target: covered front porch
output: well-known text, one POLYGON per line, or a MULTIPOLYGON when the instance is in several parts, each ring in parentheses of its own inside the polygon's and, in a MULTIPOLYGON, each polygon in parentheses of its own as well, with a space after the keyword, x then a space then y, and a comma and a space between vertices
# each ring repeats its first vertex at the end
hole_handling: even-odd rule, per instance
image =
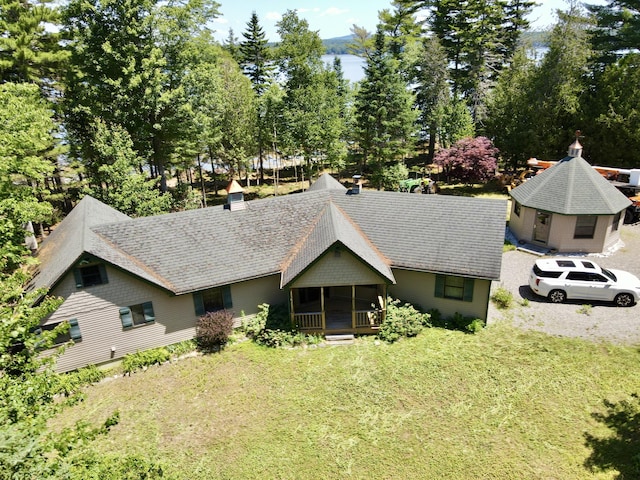
POLYGON ((328 286, 315 287, 290 288, 290 301, 291 321, 295 328, 306 333, 335 334, 343 333, 366 334, 376 333, 384 319, 386 311, 386 285, 374 285, 328 286))

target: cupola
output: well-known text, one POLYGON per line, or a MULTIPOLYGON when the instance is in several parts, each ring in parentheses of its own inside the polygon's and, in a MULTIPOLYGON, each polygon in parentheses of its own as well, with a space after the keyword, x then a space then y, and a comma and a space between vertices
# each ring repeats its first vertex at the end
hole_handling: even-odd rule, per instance
POLYGON ((242 210, 246 208, 246 205, 244 201, 244 191, 240 184, 236 180, 232 180, 227 187, 226 190, 228 194, 227 197, 227 204, 224 206, 231 211, 242 210))
POLYGON ((570 145, 568 152, 568 156, 571 157, 582 157, 582 150, 583 148, 578 139, 579 135, 580 137, 581 132, 579 130, 577 131, 576 132, 576 138, 573 144, 570 145))

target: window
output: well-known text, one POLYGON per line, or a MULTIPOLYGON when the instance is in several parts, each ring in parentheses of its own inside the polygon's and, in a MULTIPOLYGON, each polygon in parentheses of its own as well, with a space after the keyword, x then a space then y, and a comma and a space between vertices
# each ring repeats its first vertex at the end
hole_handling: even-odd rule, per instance
POLYGON ((212 312, 217 310, 233 308, 232 302, 230 286, 224 286, 222 287, 214 288, 195 293, 193 295, 195 311, 197 316, 203 315, 207 312, 212 312))
MULTIPOLYGON (((72 340, 76 342, 80 341, 82 337, 77 319, 74 318, 67 321, 69 325, 69 329, 65 332, 58 334, 54 340, 53 346, 56 346, 64 344, 72 340)), ((50 324, 43 325, 36 330, 36 334, 40 335, 44 331, 52 331, 64 322, 58 322, 50 324)))
POLYGON ((474 279, 455 276, 443 275, 436 275, 436 284, 435 295, 436 297, 447 298, 471 302, 473 298, 474 279))
POLYGON ((608 280, 600 274, 592 272, 570 272, 566 275, 568 280, 574 280, 590 282, 605 282, 608 280))
POLYGON ((82 265, 82 261, 78 267, 73 270, 77 288, 84 288, 108 283, 108 279, 105 266, 99 263, 95 263, 87 265, 82 265))
POLYGON ((519 217, 520 217, 521 211, 521 205, 519 202, 515 201, 514 202, 514 214, 519 217))
POLYGON ((622 214, 622 212, 618 212, 614 217, 612 223, 612 232, 616 231, 619 229, 620 221, 622 214))
POLYGON ((591 215, 583 215, 577 217, 574 235, 574 238, 580 238, 589 239, 594 237, 595 229, 597 221, 597 216, 591 215))
POLYGON ((128 328, 153 323, 155 319, 152 302, 146 302, 144 303, 120 308, 119 313, 123 328, 128 328))

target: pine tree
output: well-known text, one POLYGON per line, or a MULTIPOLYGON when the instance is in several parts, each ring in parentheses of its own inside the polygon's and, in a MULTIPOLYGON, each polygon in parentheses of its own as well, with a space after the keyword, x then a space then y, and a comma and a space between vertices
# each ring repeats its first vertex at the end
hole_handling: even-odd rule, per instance
POLYGON ((46 28, 50 26, 58 27, 60 21, 58 9, 50 6, 53 0, 44 0, 36 3, 29 0, 0 0, 0 82, 34 82, 41 86, 45 85, 49 88, 58 81, 62 66, 67 58, 67 52, 60 46, 61 35, 53 28, 46 28))
MULTIPOLYGON (((264 31, 260 25, 258 17, 255 10, 247 24, 247 30, 243 33, 244 41, 240 43, 239 49, 240 63, 244 72, 250 79, 254 90, 259 98, 264 92, 273 80, 273 73, 275 68, 271 61, 271 57, 264 31)), ((264 162, 265 138, 264 131, 268 129, 265 123, 265 118, 257 109, 257 128, 256 139, 259 161, 259 169, 260 181, 264 183, 264 162)))
POLYGON ((385 49, 384 35, 379 28, 375 38, 375 49, 367 62, 364 79, 356 96, 356 114, 357 136, 363 156, 363 164, 373 162, 373 168, 378 171, 384 170, 388 161, 401 161, 406 153, 413 145, 413 135, 415 128, 416 113, 412 108, 414 101, 413 96, 408 90, 405 83, 397 69, 397 63, 385 49))

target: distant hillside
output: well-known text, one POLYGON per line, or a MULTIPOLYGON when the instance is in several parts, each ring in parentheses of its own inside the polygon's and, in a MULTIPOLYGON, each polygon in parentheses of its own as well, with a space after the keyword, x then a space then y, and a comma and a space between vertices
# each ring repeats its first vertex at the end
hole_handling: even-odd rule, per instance
POLYGON ((326 54, 335 55, 344 54, 348 54, 347 45, 352 42, 354 36, 351 34, 344 36, 331 38, 329 39, 323 40, 323 44, 326 50, 326 54))
MULTIPOLYGON (((326 54, 333 55, 348 54, 347 45, 352 42, 354 35, 350 34, 345 36, 331 38, 322 40, 326 50, 326 54)), ((548 32, 534 31, 532 32, 525 32, 522 36, 522 42, 531 44, 536 48, 547 47, 547 41, 546 39, 548 32)))

